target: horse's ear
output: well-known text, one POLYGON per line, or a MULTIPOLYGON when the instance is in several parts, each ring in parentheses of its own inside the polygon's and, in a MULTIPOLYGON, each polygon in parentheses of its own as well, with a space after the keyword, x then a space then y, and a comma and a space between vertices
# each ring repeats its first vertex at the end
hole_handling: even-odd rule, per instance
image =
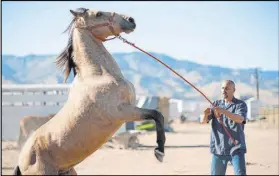
POLYGON ((73 10, 70 10, 70 11, 74 17, 78 17, 82 15, 82 13, 81 12, 77 12, 73 10))

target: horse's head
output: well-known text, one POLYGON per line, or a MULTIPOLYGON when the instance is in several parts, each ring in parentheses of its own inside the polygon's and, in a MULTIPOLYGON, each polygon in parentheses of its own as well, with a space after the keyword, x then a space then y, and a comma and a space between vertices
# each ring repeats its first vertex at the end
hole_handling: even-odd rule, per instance
POLYGON ((133 31, 136 27, 135 20, 131 17, 120 14, 113 12, 108 12, 91 10, 83 8, 80 8, 76 10, 70 10, 70 11, 74 16, 76 23, 76 27, 79 28, 87 29, 92 32, 93 35, 98 38, 103 40, 109 36, 113 35, 117 36, 118 35, 122 32, 129 33, 133 31))
POLYGON ((97 39, 105 42, 107 37, 113 35, 118 36, 122 32, 129 33, 133 31, 136 27, 135 20, 131 17, 116 13, 112 12, 107 12, 90 10, 85 8, 79 8, 75 10, 70 10, 74 17, 72 21, 68 27, 65 31, 70 31, 70 35, 67 46, 56 59, 56 63, 59 68, 64 68, 65 77, 64 81, 65 83, 72 68, 74 72, 74 76, 77 74, 76 69, 76 65, 73 60, 73 29, 76 28, 87 31, 86 34, 89 32, 97 39))

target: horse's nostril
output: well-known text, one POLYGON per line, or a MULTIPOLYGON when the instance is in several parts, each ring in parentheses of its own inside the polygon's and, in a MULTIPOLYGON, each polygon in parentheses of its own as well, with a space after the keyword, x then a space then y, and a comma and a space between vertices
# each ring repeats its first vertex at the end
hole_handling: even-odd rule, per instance
POLYGON ((134 19, 131 17, 129 17, 128 21, 132 23, 135 23, 134 19))

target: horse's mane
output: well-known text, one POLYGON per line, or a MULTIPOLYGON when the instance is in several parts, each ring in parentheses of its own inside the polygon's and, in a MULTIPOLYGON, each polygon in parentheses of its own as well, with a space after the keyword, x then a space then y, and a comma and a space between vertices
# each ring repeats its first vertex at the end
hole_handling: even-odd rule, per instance
MULTIPOLYGON (((72 68, 75 76, 76 76, 76 66, 73 59, 73 43, 72 39, 73 33, 73 27, 76 22, 77 17, 74 17, 71 22, 67 28, 63 33, 69 31, 69 34, 68 43, 64 50, 61 53, 56 59, 56 64, 58 68, 63 68, 64 76, 64 81, 65 83, 71 71, 72 68)), ((89 10, 85 8, 79 8, 75 10, 80 13, 84 13, 89 10)))

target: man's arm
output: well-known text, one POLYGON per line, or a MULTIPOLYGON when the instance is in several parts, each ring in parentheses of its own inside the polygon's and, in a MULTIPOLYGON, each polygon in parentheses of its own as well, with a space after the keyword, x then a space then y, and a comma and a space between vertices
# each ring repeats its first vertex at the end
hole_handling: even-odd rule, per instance
POLYGON ((232 113, 222 108, 218 107, 214 108, 215 110, 216 111, 220 113, 225 115, 232 120, 237 123, 243 123, 243 121, 246 121, 247 111, 247 107, 246 103, 242 103, 237 106, 236 113, 232 113))
MULTIPOLYGON (((214 116, 213 106, 211 104, 209 109, 208 107, 204 112, 203 117, 201 120, 202 125, 203 124, 208 123, 213 117, 214 119, 215 114, 214 116)), ((215 107, 217 105, 217 101, 214 101, 213 104, 215 107)))
POLYGON ((208 121, 208 117, 210 114, 210 108, 208 108, 204 111, 203 118, 201 119, 201 123, 204 124, 208 123, 209 119, 208 121))
POLYGON ((203 118, 201 119, 201 123, 203 124, 208 123, 211 119, 215 117, 219 117, 220 116, 219 114, 215 114, 214 110, 214 106, 217 106, 218 105, 218 101, 214 101, 213 103, 213 107, 211 104, 210 107, 205 109, 203 114, 203 118))

